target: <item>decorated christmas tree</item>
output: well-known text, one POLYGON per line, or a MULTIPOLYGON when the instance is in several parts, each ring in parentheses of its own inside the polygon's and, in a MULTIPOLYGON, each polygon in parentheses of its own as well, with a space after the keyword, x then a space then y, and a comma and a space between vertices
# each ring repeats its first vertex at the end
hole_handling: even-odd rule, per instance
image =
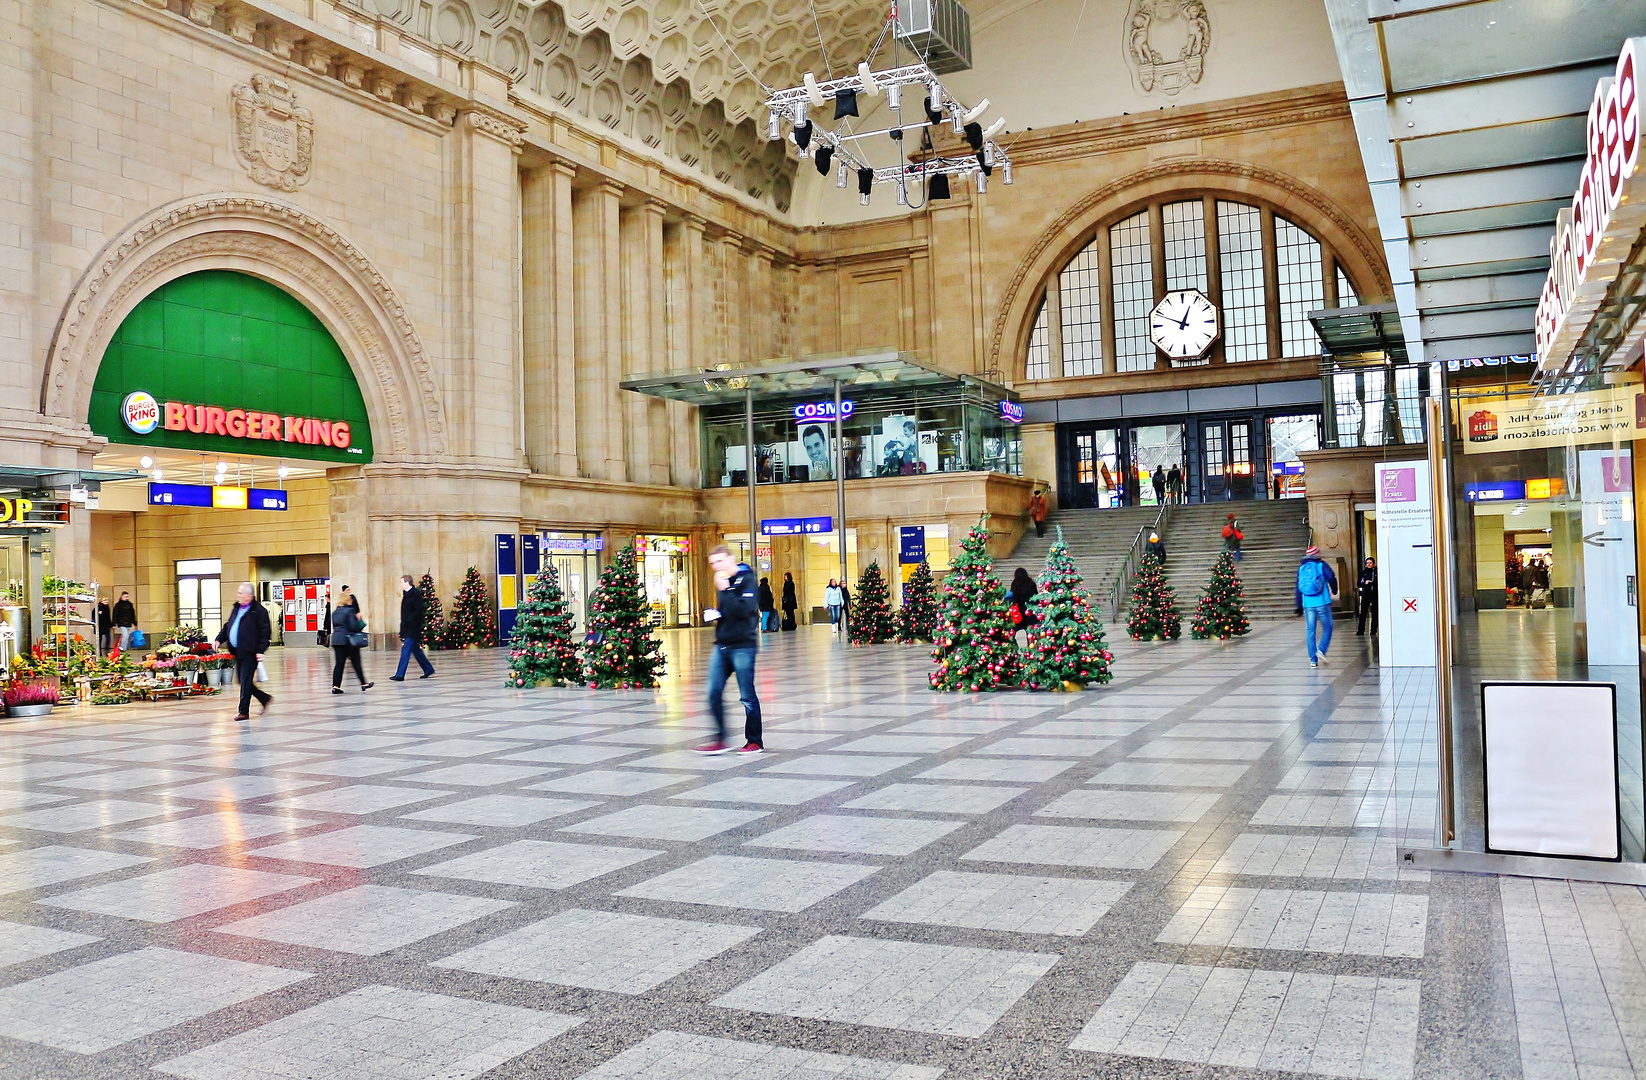
POLYGON ((510 638, 511 660, 509 684, 518 687, 532 687, 544 683, 556 686, 583 682, 581 665, 573 636, 574 620, 559 586, 556 572, 551 566, 535 576, 518 611, 510 638))
POLYGON ((850 640, 855 644, 878 644, 892 640, 895 630, 894 616, 890 607, 887 583, 877 562, 871 562, 859 578, 848 622, 850 640))
POLYGON ((1178 639, 1181 635, 1181 618, 1176 605, 1175 595, 1163 569, 1163 562, 1157 556, 1145 554, 1133 590, 1127 626, 1128 633, 1133 639, 1148 640, 1178 639))
POLYGON ((923 560, 904 585, 902 606, 897 614, 897 639, 902 642, 931 641, 935 635, 938 618, 938 610, 933 577, 929 564, 923 560))
POLYGON ((1218 556, 1191 623, 1191 636, 1196 639, 1226 639, 1248 633, 1250 626, 1244 607, 1243 588, 1237 574, 1232 554, 1225 550, 1218 556))
POLYGON ((632 543, 620 551, 601 574, 598 585, 589 598, 588 634, 584 643, 585 677, 589 684, 602 688, 650 688, 656 686, 666 664, 660 643, 652 635, 649 606, 637 567, 635 549, 632 543))
POLYGON ((948 691, 977 691, 1016 686, 1022 661, 1016 645, 1013 626, 1007 615, 1007 590, 992 571, 992 561, 987 551, 987 515, 968 534, 943 583, 942 609, 934 639, 932 656, 937 668, 928 676, 933 689, 948 691))
POLYGON ((472 644, 481 647, 493 647, 497 640, 497 623, 485 583, 476 568, 469 567, 454 599, 451 614, 445 628, 444 642, 447 648, 462 648, 472 644))
POLYGON ((1036 690, 1075 690, 1112 681, 1112 655, 1106 646, 1101 620, 1058 529, 1058 537, 1048 552, 1045 566, 1037 581, 1038 591, 1032 603, 1039 622, 1027 632, 1023 685, 1036 690))
POLYGON ((431 573, 426 572, 422 577, 417 587, 423 596, 425 605, 425 630, 424 645, 429 648, 439 648, 444 646, 445 630, 442 604, 431 573))

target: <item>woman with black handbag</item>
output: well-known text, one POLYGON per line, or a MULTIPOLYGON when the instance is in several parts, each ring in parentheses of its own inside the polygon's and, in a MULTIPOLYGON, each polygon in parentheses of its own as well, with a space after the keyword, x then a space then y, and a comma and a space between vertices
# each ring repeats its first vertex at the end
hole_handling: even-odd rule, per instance
POLYGON ((332 694, 343 694, 341 684, 346 664, 351 664, 364 692, 375 684, 365 679, 361 662, 361 649, 369 643, 365 621, 360 618, 358 600, 346 585, 340 591, 340 602, 335 605, 331 618, 330 642, 334 651, 335 660, 332 677, 332 694))

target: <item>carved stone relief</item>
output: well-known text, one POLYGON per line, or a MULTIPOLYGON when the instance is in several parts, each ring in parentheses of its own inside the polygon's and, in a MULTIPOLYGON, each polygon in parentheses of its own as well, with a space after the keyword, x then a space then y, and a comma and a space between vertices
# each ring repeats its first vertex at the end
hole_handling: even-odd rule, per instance
POLYGON ((1204 0, 1131 0, 1124 38, 1124 54, 1136 85, 1142 93, 1175 96, 1187 87, 1198 84, 1204 73, 1205 59, 1211 44, 1211 24, 1204 0))
POLYGON ((266 74, 254 74, 249 85, 241 84, 233 88, 234 148, 237 157, 254 182, 283 191, 295 191, 308 177, 312 162, 313 124, 311 111, 299 104, 288 82, 266 74))

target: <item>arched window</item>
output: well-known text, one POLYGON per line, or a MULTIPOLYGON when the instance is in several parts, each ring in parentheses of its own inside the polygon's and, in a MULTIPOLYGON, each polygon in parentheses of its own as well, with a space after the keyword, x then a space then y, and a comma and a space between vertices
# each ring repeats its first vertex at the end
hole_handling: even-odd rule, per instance
POLYGON ((1104 223, 1064 266, 1049 278, 1027 344, 1023 375, 1028 379, 1068 378, 1198 365, 1316 357, 1321 349, 1307 313, 1329 306, 1352 306, 1359 303, 1353 284, 1331 250, 1307 230, 1268 206, 1203 195, 1161 199, 1104 223), (1166 292, 1190 288, 1202 292, 1219 308, 1220 336, 1202 357, 1169 362, 1149 339, 1151 312, 1166 292))

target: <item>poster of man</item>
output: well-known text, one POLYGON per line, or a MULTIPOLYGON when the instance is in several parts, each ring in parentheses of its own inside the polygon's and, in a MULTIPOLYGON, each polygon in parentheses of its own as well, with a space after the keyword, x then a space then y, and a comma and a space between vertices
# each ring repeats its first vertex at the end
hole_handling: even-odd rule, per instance
POLYGON ((808 465, 807 479, 813 481, 834 479, 830 441, 822 425, 809 425, 802 430, 801 439, 808 465))

